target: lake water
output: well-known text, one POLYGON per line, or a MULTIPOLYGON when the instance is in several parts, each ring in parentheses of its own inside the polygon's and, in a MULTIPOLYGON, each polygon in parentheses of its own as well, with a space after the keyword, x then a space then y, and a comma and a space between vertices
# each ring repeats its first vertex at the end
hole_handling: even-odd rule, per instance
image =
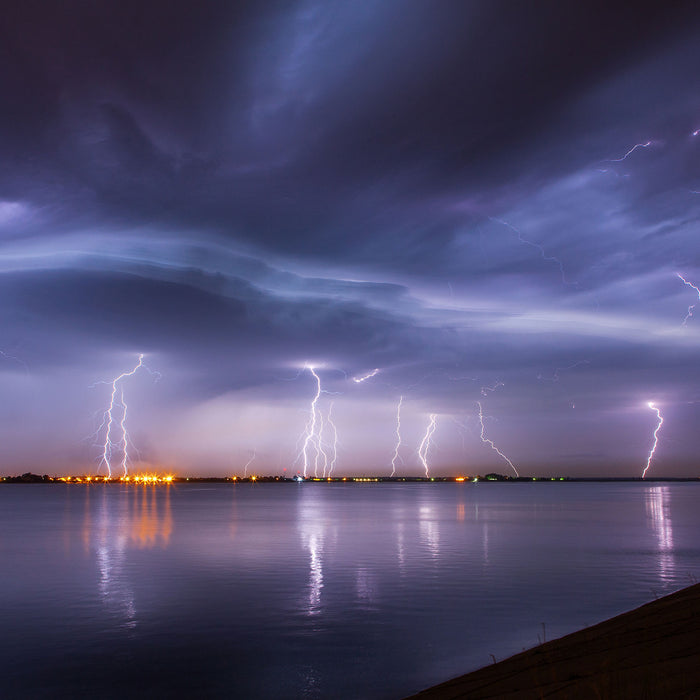
POLYGON ((226 697, 231 698, 398 698, 537 644, 594 623, 700 579, 700 483, 555 483, 257 484, 174 485, 167 487, 4 485, 0 489, 0 698, 226 697))

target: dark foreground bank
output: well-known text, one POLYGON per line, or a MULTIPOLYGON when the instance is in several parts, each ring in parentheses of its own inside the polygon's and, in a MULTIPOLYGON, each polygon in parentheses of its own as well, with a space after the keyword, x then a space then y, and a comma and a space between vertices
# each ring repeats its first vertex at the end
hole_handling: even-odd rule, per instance
POLYGON ((587 699, 700 698, 700 583, 594 626, 541 645, 500 662, 446 682, 411 697, 422 700, 446 700, 495 698, 506 700, 537 698, 558 699, 587 699))

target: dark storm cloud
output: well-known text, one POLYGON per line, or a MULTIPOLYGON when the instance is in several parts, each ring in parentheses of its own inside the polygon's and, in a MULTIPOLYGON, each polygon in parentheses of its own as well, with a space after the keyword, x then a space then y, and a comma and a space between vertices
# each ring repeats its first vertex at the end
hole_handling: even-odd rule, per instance
MULTIPOLYGON (((197 3, 77 2, 10 4, 0 27, 0 84, 5 106, 0 115, 0 280, 2 332, 0 349, 22 358, 32 376, 56 376, 55 395, 103 376, 141 351, 158 360, 173 380, 167 394, 188 403, 245 389, 262 392, 241 402, 308 392, 305 384, 278 384, 310 361, 325 365, 325 381, 359 401, 391 401, 405 392, 424 410, 461 414, 481 398, 512 425, 525 453, 542 439, 527 428, 527 415, 568 422, 560 407, 577 404, 592 425, 601 410, 643 411, 651 394, 670 403, 696 400, 698 331, 689 309, 698 296, 676 276, 680 272, 700 281, 700 251, 696 242, 700 210, 700 98, 697 93, 700 17, 694 3, 512 2, 219 2, 197 3), (377 377, 353 388, 351 377, 379 368, 377 377)), ((25 367, 0 355, 0 376, 16 384, 25 367)), ((691 414, 675 419, 690 432, 691 414)), ((573 420, 560 435, 576 436, 573 420)), ((634 439, 647 439, 644 425, 634 439)))
MULTIPOLYGON (((566 163, 582 163, 582 153, 572 151, 570 134, 561 133, 558 117, 582 92, 632 64, 638 56, 665 47, 690 13, 683 9, 644 8, 635 13, 601 3, 553 3, 543 3, 537 11, 511 3, 422 4, 272 3, 262 13, 257 4, 208 4, 204 9, 191 5, 72 3, 41 12, 30 3, 13 8, 2 43, 7 54, 4 93, 14 97, 2 132, 11 172, 5 172, 9 191, 16 176, 31 178, 42 203, 74 202, 76 215, 89 205, 117 220, 144 219, 216 228, 273 248, 327 257, 339 252, 366 260, 364 245, 384 259, 400 237, 412 243, 452 230, 453 221, 436 221, 434 208, 419 205, 428 196, 452 189, 483 197, 485 187, 515 182, 533 170, 547 180, 566 163), (378 229, 385 230, 386 248, 376 242, 378 229), (409 220, 399 212, 406 205, 411 210, 409 220)), ((606 150, 600 146, 590 156, 602 157, 606 150)))
POLYGON ((0 279, 0 294, 5 300, 3 325, 37 340, 24 347, 24 357, 34 368, 67 362, 77 348, 84 355, 119 345, 138 353, 171 347, 195 362, 215 363, 221 392, 249 375, 251 365, 262 364, 264 374, 289 363, 290 356, 303 365, 304 358, 316 355, 333 357, 346 369, 353 369, 353 357, 361 356, 372 361, 387 364, 428 357, 425 345, 444 344, 450 333, 420 328, 413 320, 353 302, 310 296, 296 298, 288 292, 284 297, 262 292, 239 280, 235 292, 229 283, 223 293, 212 293, 192 284, 170 282, 131 274, 100 273, 69 270, 45 272, 6 273, 0 279), (45 341, 52 337, 62 338, 64 347, 45 341), (235 363, 226 362, 235 356, 235 363))

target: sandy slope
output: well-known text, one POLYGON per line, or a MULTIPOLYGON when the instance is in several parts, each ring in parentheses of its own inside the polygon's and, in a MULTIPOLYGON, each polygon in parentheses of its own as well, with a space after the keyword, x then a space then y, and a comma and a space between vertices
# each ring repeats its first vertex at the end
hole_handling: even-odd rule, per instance
POLYGON ((700 698, 700 583, 594 626, 547 643, 502 661, 421 692, 411 697, 422 700, 475 699, 494 698, 506 700, 537 698, 558 699, 600 698, 642 700, 646 698, 673 700, 684 698, 700 698))

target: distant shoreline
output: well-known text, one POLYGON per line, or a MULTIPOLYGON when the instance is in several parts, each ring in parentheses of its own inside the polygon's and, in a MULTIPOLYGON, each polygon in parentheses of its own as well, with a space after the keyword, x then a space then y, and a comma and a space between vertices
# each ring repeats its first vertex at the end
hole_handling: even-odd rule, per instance
POLYGON ((0 477, 0 483, 10 484, 25 483, 83 484, 160 485, 194 483, 226 483, 230 484, 249 483, 460 483, 487 483, 491 482, 528 483, 658 483, 700 482, 700 477, 531 477, 525 476, 515 477, 493 474, 460 477, 448 476, 423 477, 407 476, 355 476, 309 477, 300 480, 293 477, 275 476, 223 477, 181 476, 131 476, 126 479, 118 478, 107 478, 99 475, 53 476, 26 473, 21 475, 0 477))

